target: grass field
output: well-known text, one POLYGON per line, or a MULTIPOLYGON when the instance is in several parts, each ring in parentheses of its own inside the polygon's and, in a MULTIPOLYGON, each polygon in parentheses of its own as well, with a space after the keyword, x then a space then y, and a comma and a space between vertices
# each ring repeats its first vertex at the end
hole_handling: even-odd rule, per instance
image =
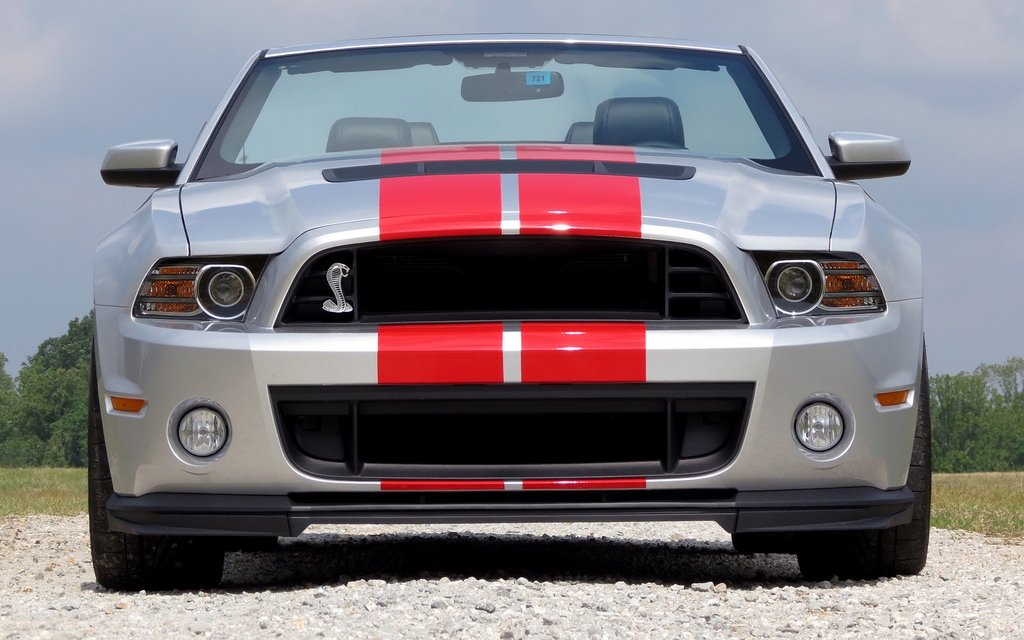
MULTIPOLYGON (((950 529, 968 530, 1000 537, 1024 540, 1024 472, 1011 473, 936 474, 933 479, 933 526, 950 529)), ((0 516, 38 514, 71 515, 86 511, 86 469, 0 469, 0 516)))
POLYGON ((0 516, 39 514, 58 515, 72 515, 87 511, 87 478, 85 469, 31 468, 27 469, 0 468, 0 516))
POLYGON ((1005 473, 937 474, 933 476, 932 525, 940 528, 967 530, 1010 539, 1024 540, 1024 472, 1005 473))

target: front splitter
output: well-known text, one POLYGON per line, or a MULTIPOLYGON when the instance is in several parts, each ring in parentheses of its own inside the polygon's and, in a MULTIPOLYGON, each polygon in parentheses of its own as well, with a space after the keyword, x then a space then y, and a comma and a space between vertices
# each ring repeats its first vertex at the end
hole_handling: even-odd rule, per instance
POLYGON ((841 488, 763 491, 680 491, 654 490, 632 491, 540 492, 536 499, 507 500, 508 493, 476 492, 409 492, 393 498, 382 493, 329 493, 276 496, 209 494, 155 493, 139 497, 111 496, 106 507, 111 530, 143 535, 235 536, 298 536, 311 524, 444 524, 541 522, 662 521, 715 521, 730 533, 866 529, 881 529, 908 523, 913 515, 914 495, 908 487, 888 491, 869 487, 841 488))

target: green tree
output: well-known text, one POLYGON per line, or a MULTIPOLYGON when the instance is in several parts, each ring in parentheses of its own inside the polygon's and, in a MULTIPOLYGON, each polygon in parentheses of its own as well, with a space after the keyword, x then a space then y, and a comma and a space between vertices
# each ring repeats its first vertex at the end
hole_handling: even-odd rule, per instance
POLYGON ((989 389, 990 412, 989 429, 991 436, 990 446, 993 450, 993 456, 997 463, 996 470, 1024 469, 1024 358, 1014 357, 999 365, 982 365, 976 369, 978 373, 985 376, 989 389))
POLYGON ((934 469, 941 472, 977 472, 1015 470, 1024 469, 1024 358, 1010 358, 1005 363, 996 365, 981 365, 972 373, 962 372, 955 375, 938 375, 931 378, 933 449, 934 469))
POLYGON ((986 377, 975 373, 962 372, 955 375, 935 375, 930 381, 934 470, 942 472, 960 472, 973 471, 985 454, 982 450, 988 409, 986 377))
POLYGON ((6 356, 0 351, 0 398, 6 398, 6 394, 13 393, 15 387, 14 382, 10 375, 6 373, 5 367, 8 360, 6 356))
POLYGON ((16 398, 14 381, 9 374, 6 373, 5 366, 8 361, 7 357, 0 351, 0 451, 2 451, 3 444, 10 438, 10 432, 11 428, 9 420, 9 415, 12 405, 16 398))
POLYGON ((87 408, 89 373, 95 319, 91 312, 87 317, 71 320, 66 334, 45 340, 20 370, 14 390, 14 397, 4 410, 6 427, 0 434, 0 466, 85 466, 87 459, 87 408))

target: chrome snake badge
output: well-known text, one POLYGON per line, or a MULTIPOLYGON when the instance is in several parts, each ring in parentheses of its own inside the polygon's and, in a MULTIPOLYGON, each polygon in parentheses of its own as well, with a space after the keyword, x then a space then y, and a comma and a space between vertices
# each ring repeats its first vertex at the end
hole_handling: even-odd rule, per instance
POLYGON ((329 285, 335 297, 335 300, 325 300, 322 306, 323 310, 332 313, 345 313, 353 311, 353 307, 345 298, 341 284, 341 280, 349 275, 350 269, 347 265, 340 263, 335 263, 327 269, 326 275, 329 285))

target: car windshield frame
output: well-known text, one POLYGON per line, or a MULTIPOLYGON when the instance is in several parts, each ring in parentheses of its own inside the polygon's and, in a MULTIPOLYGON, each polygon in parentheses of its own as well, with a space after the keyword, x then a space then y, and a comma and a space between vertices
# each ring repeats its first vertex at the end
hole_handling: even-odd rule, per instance
MULTIPOLYGON (((326 151, 300 158, 282 157, 256 162, 231 162, 224 159, 220 150, 242 131, 245 136, 249 135, 278 79, 285 75, 302 75, 323 71, 335 73, 388 71, 410 69, 427 65, 438 67, 454 65, 467 75, 497 73, 497 64, 487 57, 495 52, 514 51, 523 61, 511 68, 518 70, 538 69, 555 59, 559 64, 582 65, 598 68, 651 70, 658 71, 673 70, 723 71, 734 80, 738 92, 769 146, 781 139, 788 147, 788 152, 778 157, 754 158, 738 155, 695 152, 684 147, 676 149, 654 148, 661 153, 677 153, 682 156, 739 159, 777 170, 811 176, 822 175, 806 142, 790 113, 758 64, 746 51, 731 52, 641 44, 542 42, 498 42, 407 44, 341 50, 317 51, 270 57, 263 55, 252 65, 227 104, 198 158, 190 179, 198 181, 235 176, 268 164, 326 160, 339 154, 326 151)), ((440 142, 440 146, 483 144, 564 144, 565 140, 538 139, 520 140, 455 140, 440 142)), ((367 148, 355 152, 365 154, 377 149, 367 148)))

